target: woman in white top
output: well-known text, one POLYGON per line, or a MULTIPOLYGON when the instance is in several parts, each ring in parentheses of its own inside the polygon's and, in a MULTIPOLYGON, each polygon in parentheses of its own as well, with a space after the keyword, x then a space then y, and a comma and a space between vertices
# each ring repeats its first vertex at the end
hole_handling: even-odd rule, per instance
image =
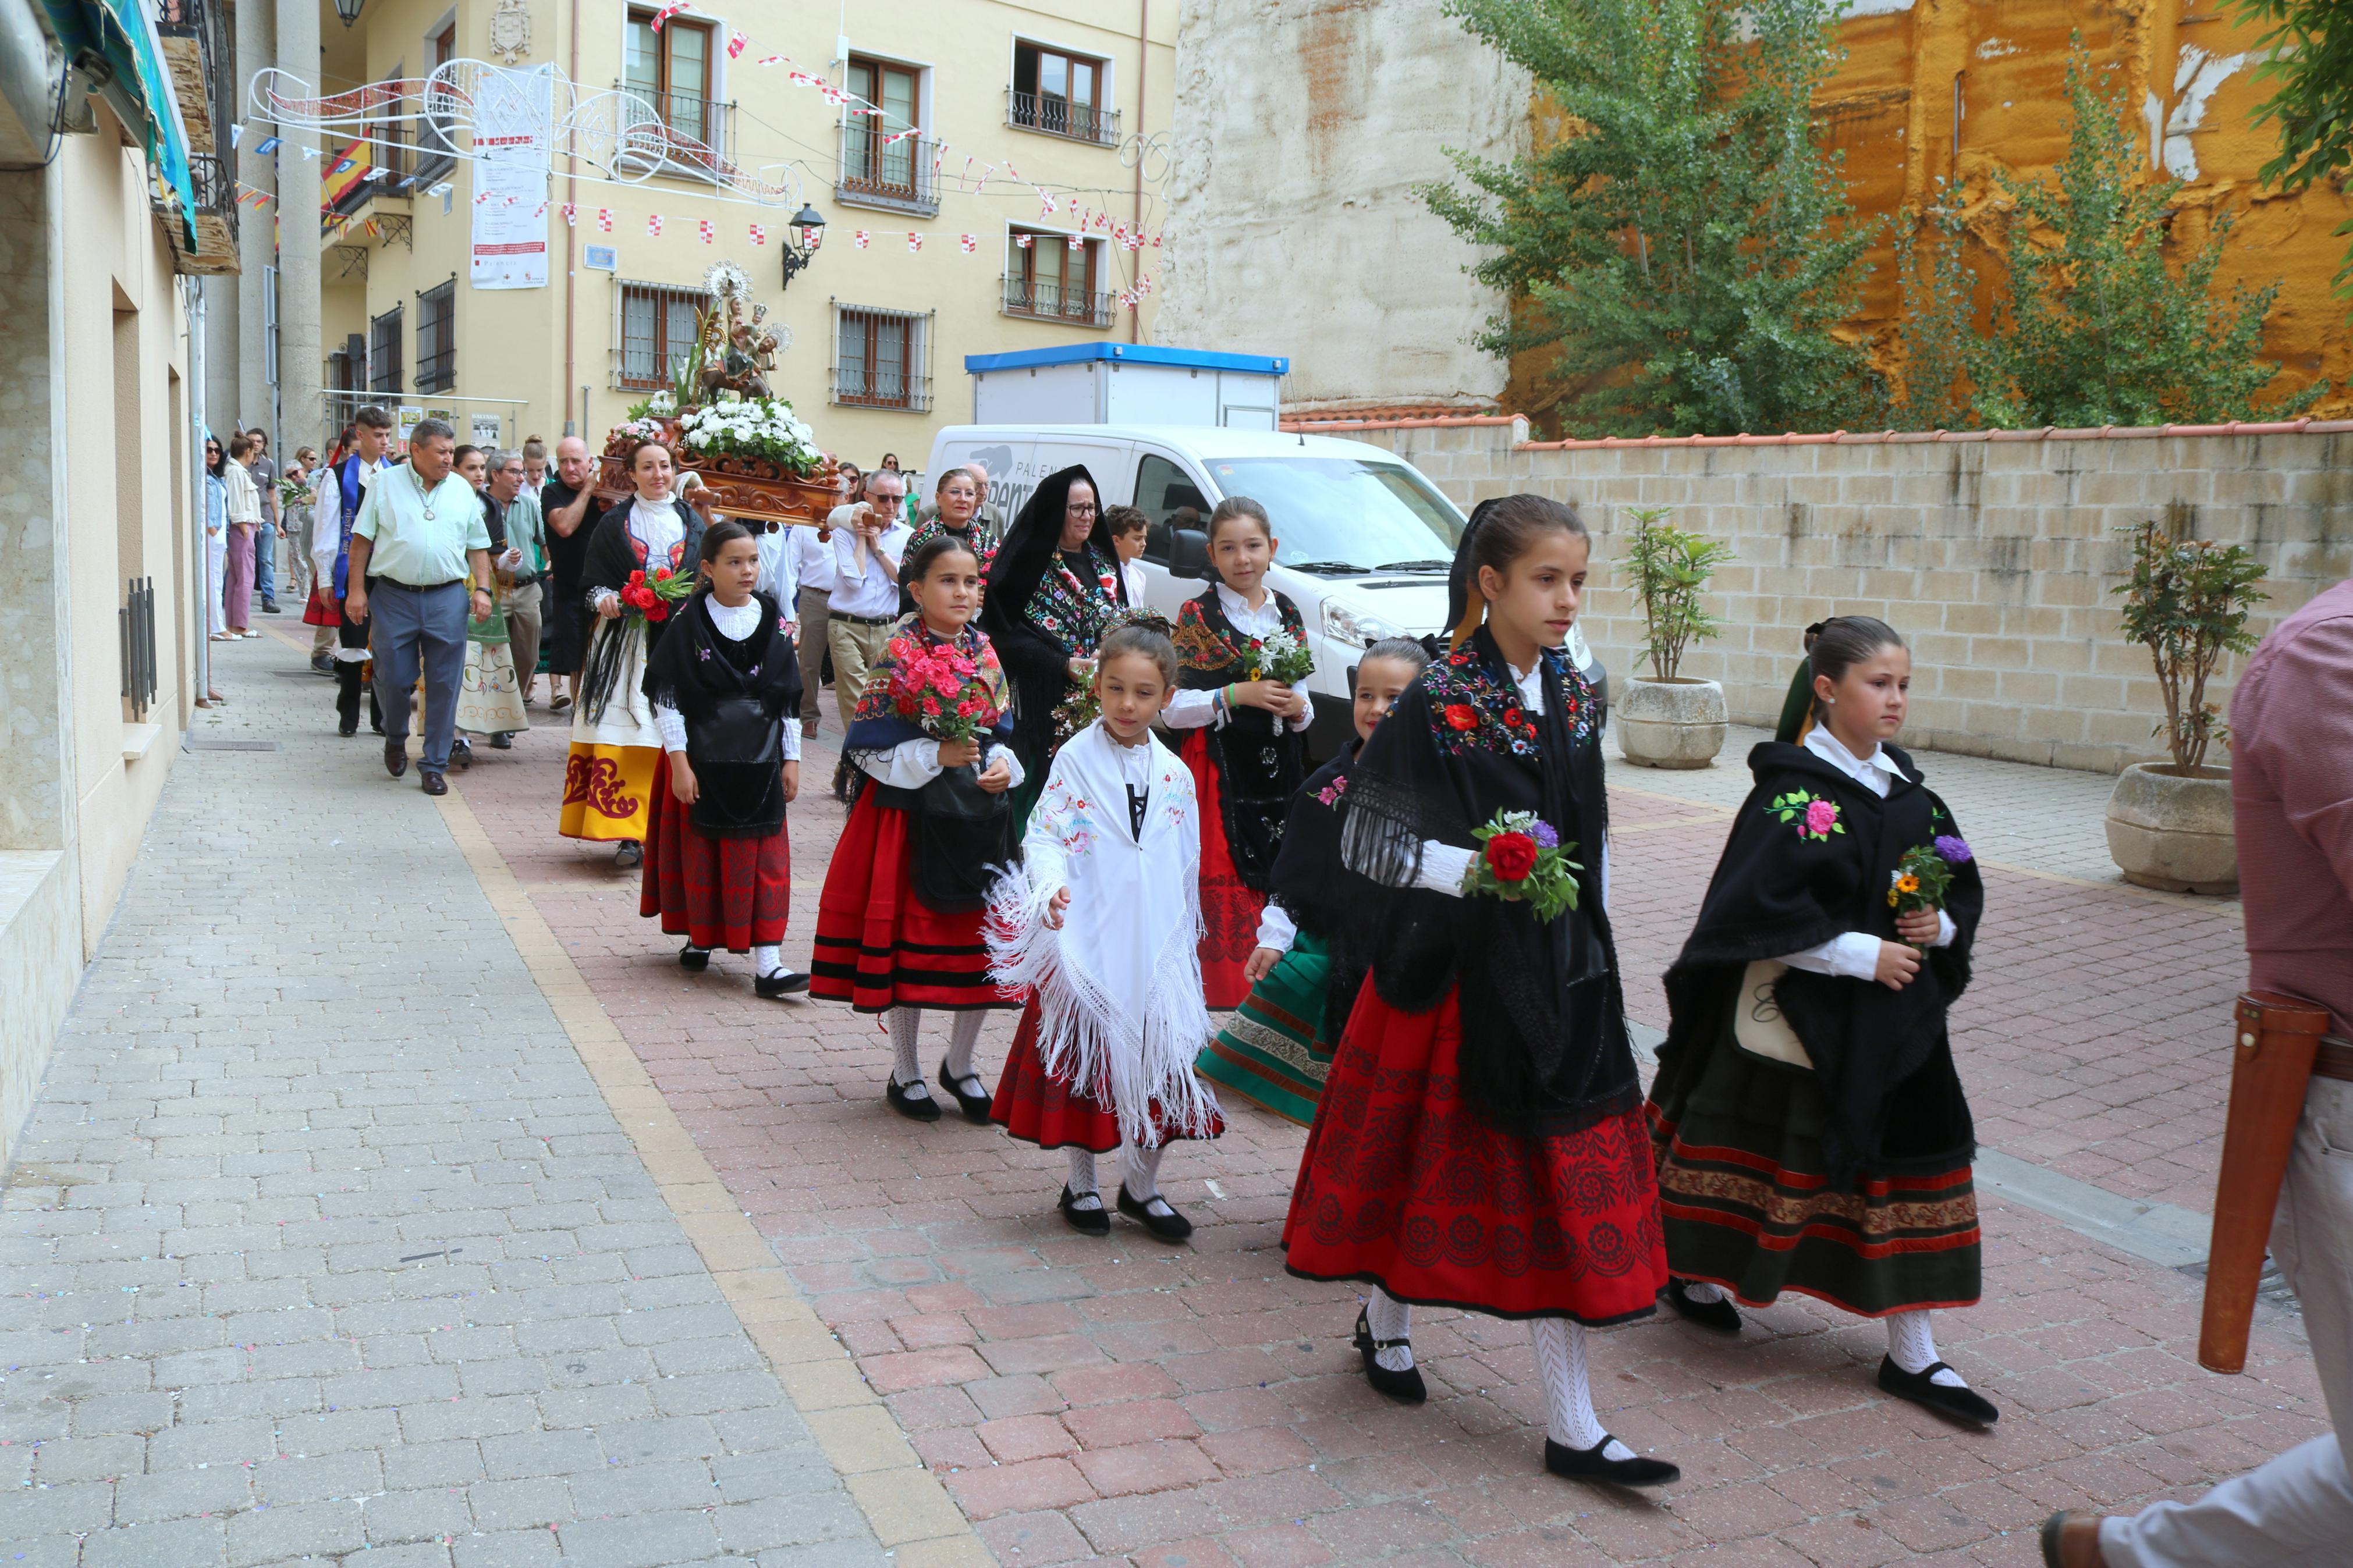
POLYGON ((670 610, 666 602, 647 608, 628 603, 654 575, 691 574, 699 556, 704 523, 674 492, 675 462, 666 444, 647 440, 633 447, 628 463, 634 493, 602 515, 587 549, 579 578, 584 602, 597 618, 576 701, 559 830, 566 837, 617 843, 616 864, 626 868, 641 864, 663 745, 650 706, 641 689, 649 647, 659 641, 670 610))

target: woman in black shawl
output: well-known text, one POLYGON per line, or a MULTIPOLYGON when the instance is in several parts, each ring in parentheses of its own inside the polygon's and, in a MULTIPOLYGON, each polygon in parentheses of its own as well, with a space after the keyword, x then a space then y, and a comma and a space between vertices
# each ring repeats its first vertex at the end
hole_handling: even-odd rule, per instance
POLYGON ((1441 1305, 1530 1321, 1549 1404, 1546 1468, 1567 1478, 1649 1486, 1678 1479, 1676 1466, 1634 1454, 1599 1426, 1587 1388, 1585 1329, 1649 1316, 1667 1276, 1658 1201, 1604 896, 1607 812, 1594 692, 1559 650, 1575 622, 1590 543, 1574 511, 1548 499, 1521 494, 1482 504, 1464 531, 1452 571, 1450 649, 1426 669, 1364 745, 1343 798, 1340 852, 1348 874, 1342 942, 1370 956, 1372 968, 1332 1063, 1282 1237, 1292 1273, 1374 1286, 1356 1343, 1374 1388, 1409 1401, 1424 1394, 1408 1342, 1410 1304, 1441 1305), (1550 849, 1574 862, 1575 906, 1540 921, 1530 903, 1476 889, 1525 881, 1550 849))
POLYGON ((980 620, 1004 667, 1015 700, 1011 745, 1024 770, 1023 783, 1012 793, 1015 836, 1021 835, 1060 743, 1092 719, 1067 705, 1084 692, 1106 619, 1127 604, 1116 552, 1102 513, 1098 489, 1086 467, 1075 465, 1047 477, 1020 510, 991 563, 980 620))
POLYGON ((759 570, 757 542, 743 524, 723 520, 704 532, 698 558, 703 581, 667 620, 665 633, 651 651, 641 685, 663 737, 668 762, 657 773, 652 834, 648 840, 639 913, 660 918, 664 931, 687 937, 680 963, 699 973, 714 947, 754 955, 756 993, 773 999, 807 989, 807 975, 787 972, 780 955, 790 900, 790 862, 785 810, 798 788, 798 725, 785 721, 797 711, 801 687, 793 640, 776 603, 754 590, 759 570))
POLYGON ((1760 742, 1748 758, 1756 784, 1739 812, 1689 939, 1664 979, 1672 1020, 1650 1097, 1675 1306, 1693 1320, 1736 1332, 1740 1320, 1728 1297, 1758 1307, 1791 1290, 1888 1323, 1889 1352, 1877 1375, 1883 1390, 1979 1426, 1999 1414, 1936 1357, 1928 1309, 1974 1304, 1981 1289, 1980 1244, 1972 1178, 1973 1123, 1952 1059, 1946 1013, 1966 985, 1984 896, 1976 867, 1951 814, 1905 753, 1886 744, 1905 717, 1910 657, 1892 627, 1865 616, 1827 621, 1811 652, 1815 722, 1802 744, 1760 742), (1940 906, 1906 910, 1929 896, 1916 868, 1932 861, 1931 874, 1949 878, 1940 906))

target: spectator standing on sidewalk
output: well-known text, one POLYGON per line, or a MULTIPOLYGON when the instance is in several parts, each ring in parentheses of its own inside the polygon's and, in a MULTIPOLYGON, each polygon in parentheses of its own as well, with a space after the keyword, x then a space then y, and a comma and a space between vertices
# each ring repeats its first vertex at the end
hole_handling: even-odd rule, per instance
POLYGON ((370 487, 353 526, 349 558, 348 616, 363 626, 370 623, 377 698, 386 721, 385 766, 396 779, 406 771, 406 743, 414 694, 421 668, 427 703, 419 776, 427 795, 444 795, 469 621, 489 616, 492 608, 489 538, 482 506, 470 485, 451 470, 455 432, 442 420, 425 419, 409 437, 410 463, 370 487))
POLYGON ((512 736, 529 728, 512 646, 512 619, 503 610, 512 567, 518 559, 511 542, 512 506, 520 489, 522 467, 519 455, 491 448, 480 448, 474 465, 485 476, 480 497, 493 563, 493 610, 469 625, 458 721, 461 732, 452 760, 462 768, 470 764, 470 746, 465 733, 487 735, 493 749, 512 750, 512 736))
POLYGON ((315 474, 320 466, 315 449, 306 445, 298 448, 280 478, 281 516, 286 532, 290 590, 307 604, 314 586, 311 558, 315 511, 315 474), (284 493, 289 487, 294 487, 292 494, 284 493))
POLYGON ((281 614, 277 596, 277 557, 287 531, 280 498, 277 489, 280 470, 269 455, 268 434, 259 426, 245 432, 253 453, 249 471, 257 487, 263 518, 256 537, 256 581, 265 615, 281 614))
POLYGON ((795 523, 786 530, 792 579, 797 586, 797 654, 802 677, 799 712, 804 738, 815 737, 819 728, 819 699, 828 656, 830 598, 837 576, 828 521, 824 528, 809 523, 795 523))
POLYGON ((228 524, 227 553, 223 593, 223 606, 227 637, 234 639, 259 636, 249 626, 255 578, 255 557, 261 520, 259 498, 249 470, 251 448, 248 437, 239 432, 229 438, 228 461, 222 470, 228 524))
MULTIPOLYGON (((224 475, 227 459, 217 438, 207 437, 205 447, 206 474, 205 482, 206 563, 206 629, 211 641, 227 641, 223 614, 227 539, 227 494, 224 475)), ((223 697, 209 682, 201 705, 209 706, 222 702, 223 697)))
POLYGON ((577 437, 564 437, 555 447, 555 475, 541 491, 541 511, 544 521, 548 564, 543 605, 543 638, 550 674, 551 711, 561 713, 572 709, 587 648, 590 617, 582 594, 581 578, 594 527, 600 514, 595 497, 596 465, 585 442, 577 437))
POLYGON ((538 487, 530 483, 528 460, 522 451, 501 451, 493 455, 490 492, 502 506, 509 550, 497 565, 502 606, 508 618, 510 640, 522 703, 527 707, 533 692, 543 635, 543 600, 542 579, 546 568, 545 531, 538 487))
POLYGON ((2335 1432, 2311 1439, 2186 1504, 2162 1500, 2128 1518, 2059 1512, 2043 1527, 2043 1560, 2053 1568, 2293 1568, 2346 1562, 2353 1552, 2353 1487, 2345 1444, 2353 1434, 2353 580, 2327 589, 2274 629, 2247 663, 2229 708, 2234 822, 2252 989, 2288 993, 2327 1007, 2336 1039, 2326 1042, 2306 1093, 2271 1234, 2271 1253, 2296 1294, 2335 1432))
POLYGON ((861 500, 836 508, 829 517, 835 578, 828 612, 828 643, 834 668, 838 710, 846 733, 870 670, 882 658, 900 605, 899 569, 912 531, 900 517, 905 485, 897 471, 883 468, 866 477, 861 500))
POLYGON ((549 465, 548 448, 542 438, 535 435, 526 438, 521 449, 525 468, 525 492, 537 499, 546 481, 549 465))

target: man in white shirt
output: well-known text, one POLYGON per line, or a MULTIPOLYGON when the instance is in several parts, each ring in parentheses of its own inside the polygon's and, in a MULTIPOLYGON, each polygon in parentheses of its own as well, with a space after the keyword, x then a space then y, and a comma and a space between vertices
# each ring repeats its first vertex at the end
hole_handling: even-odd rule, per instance
MULTIPOLYGON (((312 531, 311 560, 314 579, 326 609, 339 615, 342 600, 336 568, 345 557, 351 530, 366 488, 385 467, 393 426, 390 413, 371 405, 361 410, 353 419, 352 448, 339 464, 319 468, 313 476, 315 525, 312 531)), ((364 637, 339 640, 337 626, 332 622, 316 627, 311 667, 324 674, 337 674, 336 663, 351 663, 354 670, 368 658, 364 637), (338 651, 338 640, 347 644, 338 651)), ((355 706, 359 690, 354 680, 349 698, 355 706)))
POLYGON ((814 737, 818 731, 823 668, 828 656, 828 602, 836 579, 829 513, 823 539, 818 526, 804 523, 792 525, 785 531, 791 579, 796 590, 797 649, 802 678, 800 717, 804 737, 814 737))
POLYGON ((881 658, 900 610, 899 571, 912 531, 901 519, 905 484, 898 471, 885 468, 866 476, 861 501, 836 508, 828 517, 835 581, 828 601, 828 642, 834 668, 838 709, 846 733, 870 670, 881 658))

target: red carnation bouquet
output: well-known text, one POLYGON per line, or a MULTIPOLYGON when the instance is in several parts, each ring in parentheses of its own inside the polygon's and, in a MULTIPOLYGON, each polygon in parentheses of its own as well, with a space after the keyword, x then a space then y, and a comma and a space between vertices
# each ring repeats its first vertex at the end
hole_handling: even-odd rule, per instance
POLYGON ((920 726, 927 735, 944 742, 970 741, 995 726, 1000 714, 974 659, 948 643, 913 648, 895 662, 889 688, 892 705, 898 716, 920 726))
POLYGON ((1562 845, 1556 830, 1530 812, 1505 812, 1473 831, 1483 847, 1464 879, 1464 891, 1527 903, 1539 921, 1548 921, 1578 906, 1578 889, 1576 874, 1582 868, 1567 857, 1574 845, 1562 845))
POLYGON ((626 614, 655 623, 666 620, 672 605, 685 599, 694 587, 693 576, 673 573, 667 567, 659 567, 649 574, 643 570, 634 571, 617 595, 626 614))

